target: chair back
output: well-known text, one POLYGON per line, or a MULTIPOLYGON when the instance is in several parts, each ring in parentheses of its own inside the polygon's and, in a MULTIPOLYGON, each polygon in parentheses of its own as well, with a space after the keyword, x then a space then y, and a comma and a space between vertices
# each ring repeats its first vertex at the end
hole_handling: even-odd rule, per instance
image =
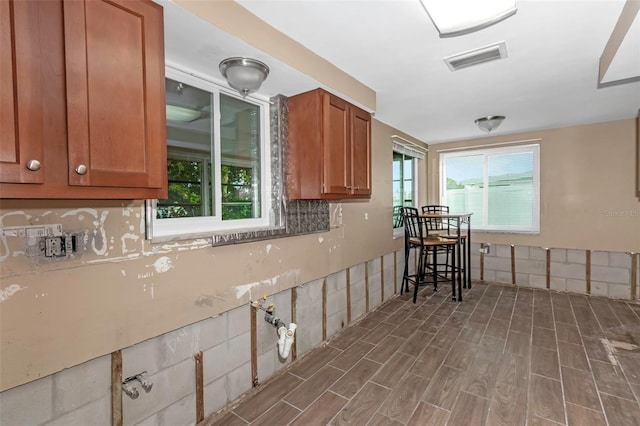
POLYGON ((412 239, 418 239, 421 241, 423 237, 423 234, 420 217, 419 216, 418 209, 413 207, 401 207, 401 213, 404 225, 405 233, 405 237, 407 240, 412 239))
MULTIPOLYGON (((450 231, 449 223, 449 219, 435 218, 426 218, 425 221, 428 231, 450 231)), ((449 206, 443 205, 426 205, 421 207, 422 213, 433 214, 449 214, 449 206)))

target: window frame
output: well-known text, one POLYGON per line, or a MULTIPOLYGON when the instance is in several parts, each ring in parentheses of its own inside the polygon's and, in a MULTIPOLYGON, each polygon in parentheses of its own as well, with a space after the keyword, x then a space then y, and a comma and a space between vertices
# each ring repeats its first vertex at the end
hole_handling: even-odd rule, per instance
POLYGON ((491 225, 484 223, 479 226, 476 219, 475 224, 472 216, 471 224, 472 229, 478 232, 497 233, 529 234, 538 235, 540 231, 540 144, 514 145, 473 149, 453 150, 449 152, 440 152, 439 159, 439 197, 442 205, 447 205, 446 190, 446 159, 450 158, 479 155, 483 155, 483 216, 487 222, 489 215, 488 190, 489 192, 488 178, 488 160, 490 156, 531 152, 533 153, 533 183, 534 193, 532 219, 533 225, 529 227, 502 225, 491 225))
MULTIPOLYGON (((184 238, 192 238, 237 232, 251 231, 273 227, 274 223, 271 212, 272 208, 272 173, 271 152, 270 103, 268 99, 253 95, 243 97, 238 93, 223 87, 219 82, 197 76, 191 73, 168 66, 165 70, 165 77, 193 86, 211 93, 213 97, 212 144, 213 190, 214 216, 156 219, 156 212, 157 199, 146 200, 146 230, 148 239, 166 240, 184 238), (222 190, 220 185, 222 158, 221 159, 220 95, 236 98, 259 107, 259 117, 260 121, 259 132, 260 170, 260 218, 222 220, 222 190)), ((171 143, 167 139, 167 146, 171 143)))
MULTIPOLYGON (((412 194, 413 204, 411 207, 417 207, 418 201, 418 162, 419 158, 408 154, 402 150, 396 149, 392 149, 392 159, 394 153, 399 154, 403 156, 403 164, 406 158, 411 158, 412 166, 412 194)), ((404 237, 404 226, 402 225, 396 228, 392 228, 394 238, 404 237)), ((393 204, 393 159, 392 162, 392 210, 395 206, 393 204)), ((404 189, 404 174, 403 172, 402 183, 401 188, 404 189)), ((407 207, 404 204, 404 196, 403 199, 403 207, 407 207)), ((402 167, 404 172, 404 164, 402 167)))

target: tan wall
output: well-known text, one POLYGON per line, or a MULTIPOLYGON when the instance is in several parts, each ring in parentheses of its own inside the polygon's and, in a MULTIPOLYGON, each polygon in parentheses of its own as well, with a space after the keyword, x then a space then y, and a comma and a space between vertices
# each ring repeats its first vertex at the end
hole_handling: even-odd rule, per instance
POLYGON ((540 235, 481 233, 473 235, 474 241, 544 247, 571 248, 612 251, 640 251, 640 202, 635 196, 635 119, 625 120, 500 136, 434 145, 430 146, 430 171, 429 202, 438 202, 438 150, 505 142, 541 138, 540 145, 540 235))
POLYGON ((402 240, 393 240, 391 196, 391 135, 398 131, 374 120, 372 131, 373 194, 370 201, 335 203, 330 206, 335 225, 329 232, 212 248, 210 239, 154 244, 144 239, 144 210, 142 201, 109 201, 1 200, 0 227, 61 223, 65 232, 84 233, 87 238, 79 244, 81 249, 72 259, 53 260, 28 255, 36 241, 17 237, 0 237, 1 297, 0 310, 0 388, 5 389, 52 373, 231 309, 264 294, 272 294, 400 249, 402 240))

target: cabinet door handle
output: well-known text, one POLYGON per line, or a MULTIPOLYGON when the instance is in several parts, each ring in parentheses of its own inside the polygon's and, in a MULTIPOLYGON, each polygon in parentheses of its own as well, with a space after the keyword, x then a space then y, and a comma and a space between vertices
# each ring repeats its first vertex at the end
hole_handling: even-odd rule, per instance
POLYGON ((28 169, 31 171, 37 171, 41 168, 41 164, 40 161, 33 159, 31 160, 29 160, 26 164, 27 169, 28 169))
POLYGON ((88 170, 87 166, 83 164, 78 164, 80 165, 76 166, 75 171, 77 174, 82 175, 86 174, 88 170))

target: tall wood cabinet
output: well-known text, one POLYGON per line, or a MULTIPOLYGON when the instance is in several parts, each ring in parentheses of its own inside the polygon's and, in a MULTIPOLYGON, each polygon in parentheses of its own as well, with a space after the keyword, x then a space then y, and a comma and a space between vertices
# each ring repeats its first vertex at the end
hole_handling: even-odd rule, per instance
POLYGON ((289 152, 287 185, 289 199, 351 199, 370 198, 371 192, 371 117, 369 113, 322 89, 321 88, 288 98, 289 116, 289 152))
POLYGON ((163 198, 167 191, 166 164, 163 16, 162 7, 149 0, 100 0, 70 1, 2 0, 0 4, 1 81, 0 104, 0 198, 163 198))

